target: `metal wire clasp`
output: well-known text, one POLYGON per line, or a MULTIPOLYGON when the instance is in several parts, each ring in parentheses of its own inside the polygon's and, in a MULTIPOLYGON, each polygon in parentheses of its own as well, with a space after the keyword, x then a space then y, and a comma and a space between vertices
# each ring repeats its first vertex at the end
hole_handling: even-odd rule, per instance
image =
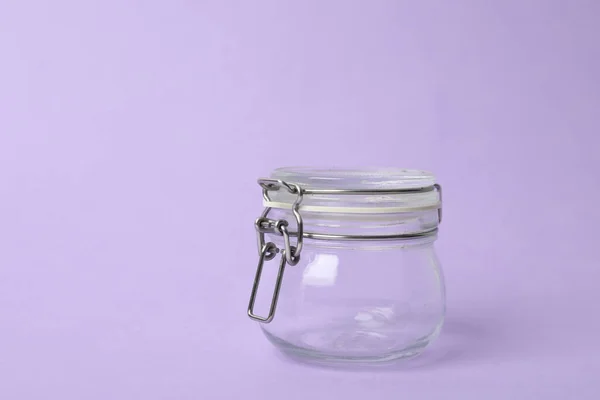
POLYGON ((248 307, 248 316, 252 319, 265 323, 271 322, 274 316, 284 271, 286 264, 295 265, 299 262, 303 244, 303 222, 302 217, 299 211, 299 206, 303 199, 303 190, 299 185, 273 179, 259 179, 258 182, 263 189, 263 197, 265 201, 270 202, 269 192, 279 190, 283 187, 290 193, 297 196, 295 201, 292 206, 292 211, 296 220, 297 226, 297 241, 294 247, 290 242, 290 235, 288 229, 288 222, 285 220, 274 220, 267 217, 272 207, 266 207, 262 214, 255 222, 255 226, 257 233, 259 260, 248 307), (254 314, 254 305, 262 273, 262 269, 265 262, 273 259, 280 250, 273 242, 265 243, 265 233, 277 234, 283 236, 284 242, 284 248, 282 252, 278 273, 268 315, 264 317, 254 314))
POLYGON ((254 306, 263 268, 264 262, 271 260, 275 257, 279 250, 275 244, 270 242, 265 245, 261 251, 250 299, 248 307, 248 316, 251 318, 260 322, 267 323, 271 322, 274 317, 284 272, 286 263, 286 259, 285 255, 282 255, 277 276, 274 290, 268 315, 264 317, 254 314, 254 306))

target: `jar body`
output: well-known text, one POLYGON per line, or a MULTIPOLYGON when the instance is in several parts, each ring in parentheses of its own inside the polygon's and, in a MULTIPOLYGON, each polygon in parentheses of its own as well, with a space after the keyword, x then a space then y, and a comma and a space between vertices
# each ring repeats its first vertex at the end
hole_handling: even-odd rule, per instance
MULTIPOLYGON (((275 317, 271 323, 260 325, 267 338, 282 351, 292 356, 327 362, 337 361, 363 363, 387 362, 417 356, 437 337, 443 324, 445 309, 445 292, 443 275, 434 248, 434 237, 408 243, 404 241, 334 242, 306 241, 300 261, 296 266, 286 266, 275 317)), ((268 239, 280 246, 280 238, 275 236, 268 239)))

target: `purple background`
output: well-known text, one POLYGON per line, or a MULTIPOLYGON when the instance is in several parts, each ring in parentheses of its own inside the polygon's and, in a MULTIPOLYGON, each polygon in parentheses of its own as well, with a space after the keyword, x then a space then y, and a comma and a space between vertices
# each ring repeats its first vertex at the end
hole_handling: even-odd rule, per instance
POLYGON ((599 222, 600 2, 592 0, 454 1, 77 1, 4 0, 0 12, 0 399, 49 399, 355 399, 597 399, 600 395, 597 226, 599 222), (260 191, 254 180, 276 166, 297 164, 346 166, 383 165, 432 169, 445 187, 445 218, 438 246, 448 281, 448 324, 436 347, 411 368, 385 372, 346 372, 298 366, 279 357, 245 313, 256 261, 253 221, 261 209, 260 191))

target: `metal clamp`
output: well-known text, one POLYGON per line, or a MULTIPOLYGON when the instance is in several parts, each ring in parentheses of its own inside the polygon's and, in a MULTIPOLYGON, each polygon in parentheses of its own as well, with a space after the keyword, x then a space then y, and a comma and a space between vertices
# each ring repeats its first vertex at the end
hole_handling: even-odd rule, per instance
POLYGON ((286 257, 282 254, 271 303, 267 317, 264 317, 254 314, 254 306, 259 285, 262 274, 263 266, 265 262, 273 259, 279 251, 275 243, 269 242, 262 248, 252 290, 248 308, 248 316, 252 319, 265 323, 268 323, 272 321, 274 317, 284 272, 286 263, 286 257))
POLYGON ((300 261, 300 256, 303 246, 303 222, 302 217, 299 211, 299 206, 303 199, 303 189, 298 185, 285 182, 280 180, 268 179, 260 179, 258 182, 263 189, 263 198, 268 202, 270 202, 269 192, 280 190, 283 186, 289 193, 298 195, 292 206, 292 211, 295 217, 297 225, 296 234, 297 241, 294 247, 290 242, 290 234, 288 230, 288 222, 285 220, 275 220, 267 218, 272 207, 266 207, 262 214, 255 222, 255 226, 257 233, 258 246, 259 252, 259 260, 249 303, 248 308, 248 315, 250 318, 260 322, 267 323, 271 322, 274 316, 279 295, 279 293, 286 264, 295 265, 300 261), (254 314, 254 305, 262 273, 264 262, 273 259, 280 250, 273 242, 265 243, 265 233, 278 234, 284 237, 284 249, 282 253, 274 290, 267 318, 254 314))

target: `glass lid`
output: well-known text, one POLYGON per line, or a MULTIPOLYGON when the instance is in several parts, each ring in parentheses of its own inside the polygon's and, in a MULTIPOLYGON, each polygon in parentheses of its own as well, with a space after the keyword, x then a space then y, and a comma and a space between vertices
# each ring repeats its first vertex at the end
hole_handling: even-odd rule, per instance
POLYGON ((376 190, 411 189, 431 187, 435 184, 435 178, 433 174, 427 171, 396 168, 376 168, 346 169, 303 167, 284 167, 273 170, 271 178, 298 184, 304 189, 364 190, 376 190))

